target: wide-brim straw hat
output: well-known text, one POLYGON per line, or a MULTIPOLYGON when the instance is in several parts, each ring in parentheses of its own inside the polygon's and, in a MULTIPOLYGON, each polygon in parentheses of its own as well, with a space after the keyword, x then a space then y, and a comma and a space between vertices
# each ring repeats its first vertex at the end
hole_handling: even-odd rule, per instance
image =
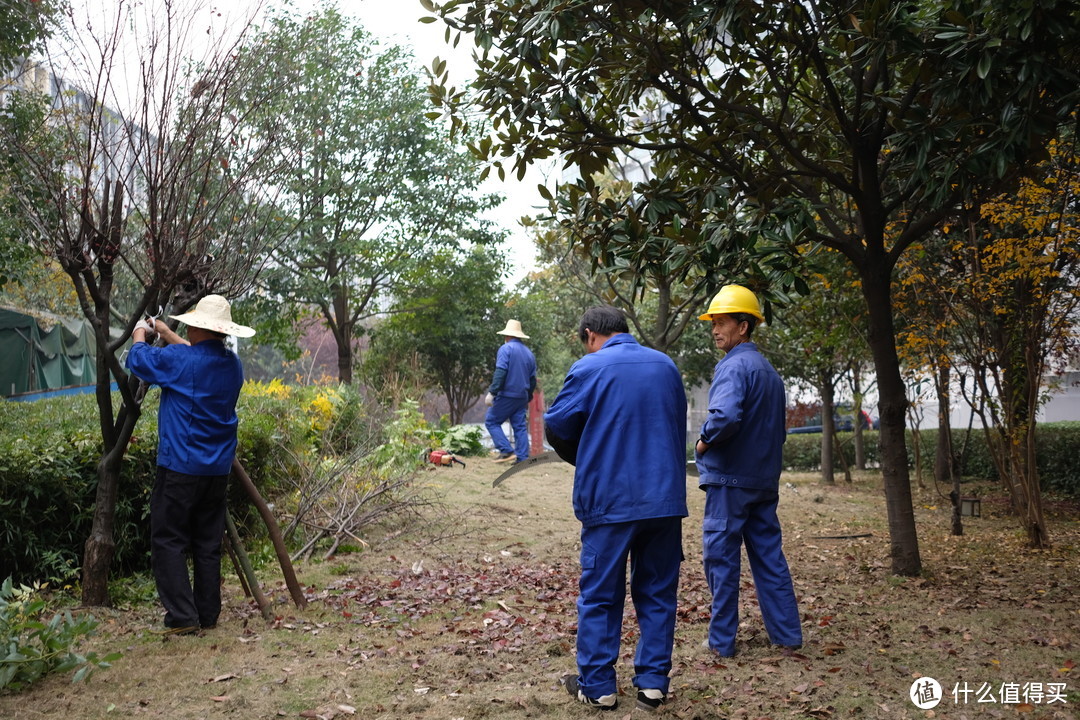
POLYGON ((207 295, 199 301, 194 309, 182 315, 174 315, 170 317, 190 326, 243 338, 252 337, 255 333, 255 329, 232 322, 230 303, 223 297, 219 295, 207 295))
POLYGON ((522 332, 520 321, 512 319, 507 321, 505 328, 496 334, 515 337, 522 339, 529 339, 529 337, 522 332))

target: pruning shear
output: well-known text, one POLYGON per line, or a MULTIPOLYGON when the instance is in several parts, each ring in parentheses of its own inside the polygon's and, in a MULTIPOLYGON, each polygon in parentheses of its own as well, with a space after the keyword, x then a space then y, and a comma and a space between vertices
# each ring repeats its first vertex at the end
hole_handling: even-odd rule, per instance
POLYGON ((164 313, 164 308, 159 304, 158 311, 154 314, 148 314, 149 318, 155 321, 154 324, 156 328, 156 322, 159 317, 164 313))
MULTIPOLYGON (((158 318, 164 313, 164 309, 159 303, 159 307, 157 312, 153 314, 148 314, 147 317, 154 321, 154 325, 156 328, 156 323, 158 318)), ((125 348, 118 361, 123 365, 126 359, 126 357, 129 351, 129 348, 125 348)))

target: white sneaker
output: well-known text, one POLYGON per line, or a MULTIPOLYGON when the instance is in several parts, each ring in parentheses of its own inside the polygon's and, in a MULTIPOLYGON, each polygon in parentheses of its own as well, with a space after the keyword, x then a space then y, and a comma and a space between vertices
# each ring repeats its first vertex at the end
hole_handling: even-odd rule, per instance
POLYGON ((559 681, 573 698, 578 702, 590 707, 602 710, 615 710, 618 704, 617 699, 617 694, 610 694, 594 698, 585 695, 581 690, 578 684, 578 676, 575 674, 568 674, 562 676, 559 681))
POLYGON ((638 690, 637 697, 637 708, 649 712, 654 711, 666 702, 667 696, 662 690, 653 688, 643 688, 638 690))

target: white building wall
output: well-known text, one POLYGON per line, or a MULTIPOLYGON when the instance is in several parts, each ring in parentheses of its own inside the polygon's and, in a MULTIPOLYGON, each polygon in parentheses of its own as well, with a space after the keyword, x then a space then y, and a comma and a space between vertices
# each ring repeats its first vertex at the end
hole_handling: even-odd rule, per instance
MULTIPOLYGON (((1048 400, 1040 407, 1036 417, 1038 423, 1069 421, 1080 421, 1080 370, 1072 370, 1056 375, 1046 391, 1049 395, 1048 400)), ((975 427, 981 427, 981 422, 971 406, 965 402, 961 393, 957 388, 952 394, 955 400, 950 411, 950 422, 953 428, 967 427, 972 420, 975 427)), ((931 401, 917 403, 914 409, 920 417, 918 424, 921 429, 930 429, 938 427, 938 403, 931 401)), ((909 413, 909 426, 914 426, 909 413)))
POLYGON ((695 387, 687 388, 687 437, 688 443, 692 443, 699 436, 701 427, 707 416, 709 384, 702 384, 695 387))

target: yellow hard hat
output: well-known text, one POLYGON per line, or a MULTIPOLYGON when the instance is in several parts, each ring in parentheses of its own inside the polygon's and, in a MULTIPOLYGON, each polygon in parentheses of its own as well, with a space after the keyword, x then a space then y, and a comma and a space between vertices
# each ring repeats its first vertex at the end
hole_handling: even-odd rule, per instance
POLYGON ((724 285, 713 298, 705 314, 699 316, 699 320, 711 321, 714 314, 721 314, 747 313, 755 317, 760 321, 765 321, 757 298, 753 292, 742 286, 734 284, 724 285))

